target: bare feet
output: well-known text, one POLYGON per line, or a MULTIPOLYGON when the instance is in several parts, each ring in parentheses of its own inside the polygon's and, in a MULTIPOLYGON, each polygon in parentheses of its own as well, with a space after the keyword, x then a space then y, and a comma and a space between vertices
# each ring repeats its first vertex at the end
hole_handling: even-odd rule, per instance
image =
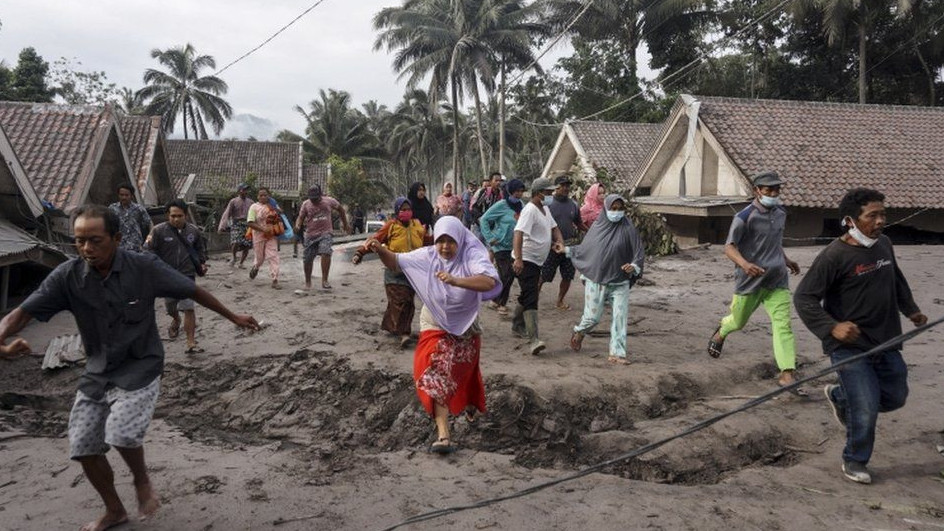
POLYGON ((160 506, 160 501, 150 482, 135 486, 138 502, 138 519, 142 521, 146 520, 154 515, 160 506))
POLYGON ((85 524, 81 529, 81 531, 102 531, 128 522, 128 517, 126 512, 122 512, 117 514, 106 512, 103 516, 92 522, 85 524))

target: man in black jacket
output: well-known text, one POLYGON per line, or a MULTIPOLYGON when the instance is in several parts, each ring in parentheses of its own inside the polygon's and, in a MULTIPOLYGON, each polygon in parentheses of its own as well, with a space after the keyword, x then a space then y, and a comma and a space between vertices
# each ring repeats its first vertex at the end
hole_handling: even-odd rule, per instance
MULTIPOLYGON (((817 257, 796 290, 794 300, 797 312, 807 327, 822 340, 824 350, 835 364, 869 350, 902 334, 899 311, 919 327, 928 321, 915 303, 909 286, 897 264, 891 242, 882 232, 886 219, 883 194, 872 189, 858 188, 849 191, 841 201, 839 211, 846 233, 828 245, 817 257)), ((894 411, 904 405, 908 394, 906 365, 902 358, 899 344, 868 358, 856 361, 839 369, 839 385, 829 384, 824 390, 835 417, 846 428, 846 443, 842 456, 842 470, 846 478, 859 483, 871 484, 871 475, 866 467, 873 450, 878 412, 894 411)))
MULTIPOLYGON (((169 221, 156 225, 146 240, 145 248, 155 254, 174 269, 193 280, 197 275, 202 276, 206 273, 207 267, 206 262, 207 258, 205 245, 199 228, 186 221, 187 205, 182 199, 176 199, 167 204, 166 210, 169 221)), ((165 298, 166 313, 173 319, 168 331, 169 338, 175 338, 179 335, 180 321, 180 312, 183 312, 183 321, 187 342, 186 353, 190 354, 203 352, 202 348, 198 346, 195 337, 196 322, 194 301, 190 299, 179 299, 165 298)))

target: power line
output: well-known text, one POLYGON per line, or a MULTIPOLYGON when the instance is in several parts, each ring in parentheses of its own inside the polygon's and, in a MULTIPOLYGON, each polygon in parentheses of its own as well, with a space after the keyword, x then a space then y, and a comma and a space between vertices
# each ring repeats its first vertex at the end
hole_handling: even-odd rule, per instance
POLYGON ((287 24, 285 25, 257 46, 214 73, 214 75, 218 75, 237 63, 244 59, 264 46, 284 31, 319 5, 326 0, 318 0, 287 24))
POLYGON ((891 339, 867 351, 850 357, 830 366, 811 376, 796 380, 792 383, 756 397, 738 407, 700 422, 680 432, 657 441, 644 445, 624 454, 588 467, 572 474, 538 484, 510 494, 489 499, 467 505, 450 507, 431 511, 411 517, 382 531, 391 531, 400 527, 429 520, 463 511, 480 508, 535 493, 553 486, 580 478, 608 467, 639 456, 657 449, 668 443, 702 430, 724 419, 762 404, 781 394, 793 391, 804 384, 831 374, 841 367, 851 364, 880 353, 908 340, 944 322, 944 316, 891 339))
POLYGON ((532 67, 558 43, 570 30, 576 23, 589 9, 593 4, 595 0, 589 0, 583 8, 565 27, 547 46, 542 52, 529 63, 526 67, 522 68, 520 73, 507 84, 509 85, 514 85, 525 75, 528 70, 532 67))

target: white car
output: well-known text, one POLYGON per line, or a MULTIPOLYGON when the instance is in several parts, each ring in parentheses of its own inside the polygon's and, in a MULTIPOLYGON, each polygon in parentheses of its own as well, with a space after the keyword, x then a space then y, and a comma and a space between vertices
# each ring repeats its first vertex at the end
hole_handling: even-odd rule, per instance
POLYGON ((365 232, 368 234, 372 234, 379 230, 384 225, 384 221, 374 220, 367 220, 365 224, 365 232))

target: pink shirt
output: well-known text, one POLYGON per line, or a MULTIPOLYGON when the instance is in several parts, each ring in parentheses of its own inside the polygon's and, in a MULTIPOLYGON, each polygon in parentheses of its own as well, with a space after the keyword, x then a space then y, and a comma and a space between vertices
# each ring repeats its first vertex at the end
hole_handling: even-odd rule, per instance
POLYGON ((314 237, 329 233, 333 230, 332 218, 331 211, 338 208, 340 204, 337 200, 328 196, 322 196, 321 200, 317 203, 312 203, 311 199, 306 199, 301 206, 299 213, 299 218, 305 227, 305 237, 314 237))

